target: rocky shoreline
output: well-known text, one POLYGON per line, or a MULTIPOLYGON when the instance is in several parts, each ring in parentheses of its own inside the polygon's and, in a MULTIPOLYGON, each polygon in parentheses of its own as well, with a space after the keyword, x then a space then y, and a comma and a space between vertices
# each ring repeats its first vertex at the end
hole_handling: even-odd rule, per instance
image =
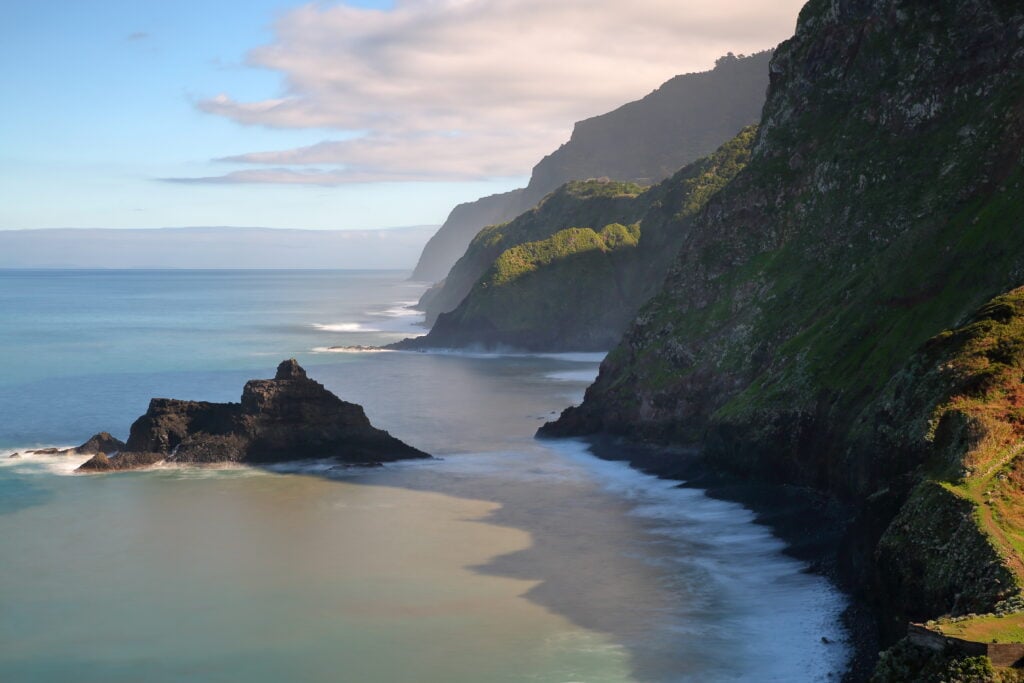
MULTIPOLYGON (((676 481, 680 487, 702 490, 709 497, 741 504, 755 514, 755 523, 767 526, 785 545, 786 554, 807 564, 807 571, 823 576, 847 597, 849 602, 842 615, 842 622, 849 635, 850 660, 842 679, 847 683, 869 679, 877 661, 881 640, 877 615, 858 592, 856 577, 851 575, 844 556, 845 545, 855 530, 856 512, 815 489, 742 477, 715 467, 704 458, 699 448, 667 447, 606 435, 581 437, 595 457, 615 461, 625 461, 633 468, 662 479, 676 481)), ((545 436, 542 429, 537 438, 544 440, 561 438, 545 436)))

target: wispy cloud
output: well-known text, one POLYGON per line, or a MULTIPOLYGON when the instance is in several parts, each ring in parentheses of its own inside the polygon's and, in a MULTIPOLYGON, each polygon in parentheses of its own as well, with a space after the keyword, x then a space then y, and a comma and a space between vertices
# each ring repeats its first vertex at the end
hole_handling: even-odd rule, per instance
POLYGON ((625 4, 588 0, 399 0, 392 10, 378 10, 339 5, 310 4, 285 14, 275 25, 275 41, 252 51, 246 60, 250 66, 274 70, 285 76, 285 90, 279 97, 246 102, 224 93, 198 103, 201 110, 244 124, 284 128, 326 128, 359 133, 359 137, 294 149, 247 153, 226 160, 236 163, 283 166, 335 164, 332 171, 241 171, 196 182, 312 182, 326 184, 431 178, 484 178, 525 174, 540 157, 567 139, 573 122, 642 96, 675 74, 707 69, 724 52, 751 52, 770 47, 791 34, 802 0, 633 0, 625 4))
POLYGON ((432 173, 406 174, 386 173, 345 169, 296 169, 278 167, 234 171, 221 175, 202 177, 172 177, 160 179, 169 182, 187 184, 264 184, 334 186, 348 184, 382 182, 408 182, 412 181, 429 182, 448 179, 453 180, 464 179, 460 177, 442 177, 432 173))

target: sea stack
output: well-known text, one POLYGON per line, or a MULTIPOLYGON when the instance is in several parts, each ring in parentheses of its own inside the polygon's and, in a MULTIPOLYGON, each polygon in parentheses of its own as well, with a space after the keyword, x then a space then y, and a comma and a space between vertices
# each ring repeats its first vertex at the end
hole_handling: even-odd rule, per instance
POLYGON ((244 387, 240 403, 215 403, 159 398, 152 399, 147 412, 134 422, 123 450, 112 457, 100 454, 83 464, 79 472, 137 469, 162 462, 175 463, 210 464, 231 462, 264 464, 310 459, 332 458, 347 464, 377 463, 430 456, 372 426, 362 407, 342 400, 308 376, 294 358, 279 364, 274 380, 249 380, 244 387))

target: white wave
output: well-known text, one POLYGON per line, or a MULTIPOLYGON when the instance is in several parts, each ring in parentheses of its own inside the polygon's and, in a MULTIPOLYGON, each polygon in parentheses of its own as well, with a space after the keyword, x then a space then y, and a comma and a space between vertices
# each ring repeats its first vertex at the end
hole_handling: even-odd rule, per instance
POLYGON ((601 364, 609 352, 563 352, 561 353, 544 353, 534 354, 535 356, 571 362, 590 363, 601 364))
POLYGON ((607 354, 607 352, 578 352, 540 353, 509 349, 482 350, 471 348, 428 348, 409 351, 411 353, 423 353, 435 355, 444 355, 480 359, 521 358, 542 358, 570 362, 587 363, 599 365, 607 354))
MULTIPOLYGON (((52 454, 44 454, 33 452, 37 449, 41 450, 52 447, 32 446, 25 449, 8 450, 0 453, 0 467, 10 468, 14 472, 20 474, 43 474, 72 475, 79 466, 90 459, 92 455, 52 454), (15 453, 19 454, 17 458, 11 458, 15 453)), ((58 445, 51 448, 70 449, 75 447, 68 445, 58 445)))
POLYGON ((597 376, 598 372, 598 368, 592 368, 594 369, 564 371, 548 373, 544 377, 560 381, 567 381, 576 382, 593 383, 597 376))
POLYGON ((425 312, 410 308, 419 302, 415 300, 410 301, 402 301, 394 302, 391 307, 385 309, 372 311, 368 312, 368 315, 392 318, 423 317, 425 312))
POLYGON ((354 354, 383 353, 394 353, 395 350, 377 347, 357 346, 334 346, 332 347, 314 347, 311 352, 318 353, 331 353, 354 354))
POLYGON ((343 323, 313 323, 312 327, 320 331, 333 332, 379 332, 380 330, 374 328, 368 327, 362 323, 352 322, 345 322, 343 323))
MULTIPOLYGON (((629 514, 644 521, 651 537, 676 548, 666 559, 662 553, 658 566, 669 565, 689 596, 690 608, 734 615, 720 626, 729 630, 720 634, 738 645, 735 655, 738 666, 756 665, 764 680, 828 680, 845 669, 849 658, 848 635, 840 620, 847 599, 823 577, 807 573, 805 564, 782 553, 786 545, 766 527, 754 523, 755 515, 740 504, 709 498, 702 490, 680 487, 678 483, 642 473, 627 464, 595 458, 582 442, 567 441, 545 444, 573 464, 585 469, 603 489, 633 505, 629 514), (716 603, 701 607, 701 594, 716 603), (741 647, 742 642, 753 644, 750 648, 741 647)), ((695 628, 694 636, 709 637, 709 622, 704 619, 687 619, 676 626, 683 630, 695 628)))

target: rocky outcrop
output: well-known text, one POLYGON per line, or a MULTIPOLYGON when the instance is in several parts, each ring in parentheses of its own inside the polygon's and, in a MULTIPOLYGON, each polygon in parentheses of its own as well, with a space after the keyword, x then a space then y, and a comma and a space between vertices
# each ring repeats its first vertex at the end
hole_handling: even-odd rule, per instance
POLYGON ((989 388, 993 370, 1014 381, 992 393, 954 389, 942 366, 960 357, 933 353, 935 343, 964 336, 964 321, 991 327, 1017 315, 1013 301, 986 303, 1024 283, 1024 19, 1024 6, 1003 0, 811 0, 801 13, 796 35, 778 48, 771 64, 771 87, 749 165, 701 211, 660 293, 642 309, 619 345, 609 354, 582 404, 542 430, 545 435, 616 434, 650 442, 697 444, 710 464, 750 477, 806 485, 826 491, 857 509, 842 563, 886 616, 931 618, 945 612, 984 608, 1020 586, 1019 552, 1012 521, 1015 507, 1003 499, 1020 500, 1016 386, 1021 384, 1015 335, 990 337, 991 355, 977 358, 972 381, 989 388), (955 400, 977 412, 942 409, 955 400))
POLYGON ((119 452, 125 448, 125 443, 114 437, 108 432, 100 432, 93 436, 81 445, 74 449, 75 454, 97 454, 101 453, 110 454, 119 452))
MULTIPOLYGON (((92 436, 84 443, 77 447, 65 449, 53 448, 48 448, 25 451, 25 454, 44 455, 94 455, 115 453, 124 449, 125 443, 117 439, 107 432, 101 432, 92 436)), ((12 458, 21 457, 22 453, 16 453, 8 456, 12 458)))
MULTIPOLYGON (((458 205, 425 248, 411 278, 426 281, 442 280, 482 228, 507 222, 536 206, 544 197, 569 181, 602 178, 651 185, 668 177, 687 164, 709 154, 744 127, 758 122, 768 82, 768 63, 770 50, 747 57, 728 55, 718 60, 713 70, 676 76, 648 95, 608 113, 576 123, 569 141, 535 165, 528 187, 458 205)), ((431 324, 438 314, 453 310, 468 290, 455 298, 423 302, 431 324)), ((557 231, 553 230, 540 237, 547 237, 557 231)))
POLYGON ((305 371, 292 359, 281 363, 273 380, 250 380, 245 385, 240 403, 214 403, 158 398, 152 400, 146 413, 133 423, 128 441, 115 457, 98 455, 81 466, 80 472, 134 469, 162 462, 208 464, 229 462, 250 463, 269 463, 318 458, 333 458, 345 463, 373 463, 430 456, 371 426, 361 406, 343 401, 306 375, 305 371))

